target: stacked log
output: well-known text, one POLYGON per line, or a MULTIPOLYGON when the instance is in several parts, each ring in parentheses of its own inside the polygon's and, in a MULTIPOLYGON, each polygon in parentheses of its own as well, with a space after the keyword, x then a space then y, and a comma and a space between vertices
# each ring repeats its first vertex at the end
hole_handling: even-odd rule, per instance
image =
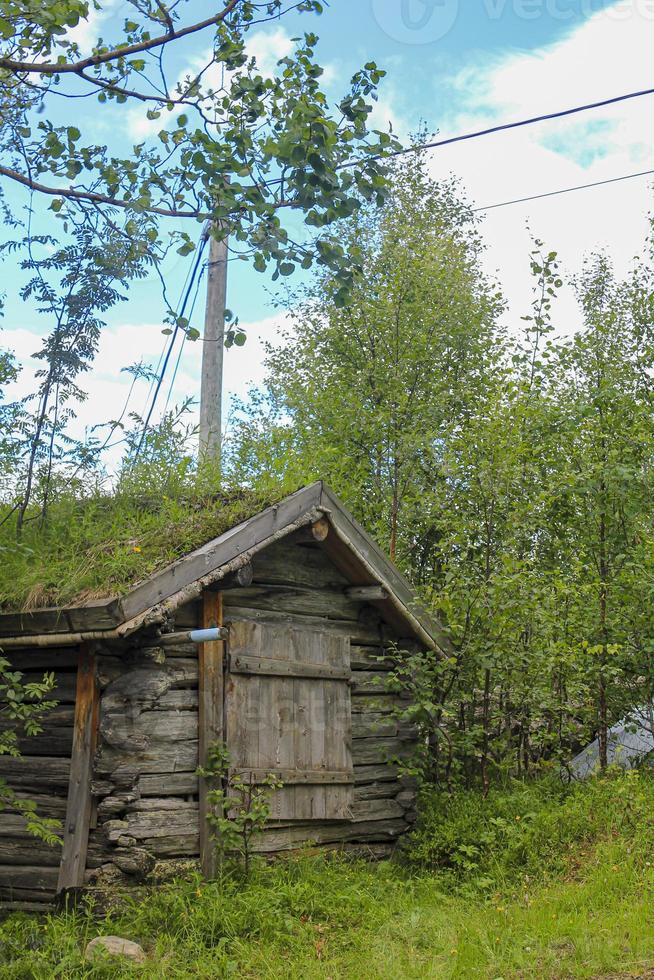
MULTIPOLYGON (((0 775, 19 796, 36 802, 37 814, 64 822, 69 782, 78 653, 76 649, 56 649, 45 651, 35 647, 18 650, 8 655, 13 669, 22 673, 24 683, 41 682, 45 671, 55 673, 56 687, 51 697, 59 704, 44 717, 42 733, 31 736, 20 734, 17 744, 22 756, 0 756, 0 775)), ((24 818, 10 807, 0 812, 0 903, 6 908, 33 910, 41 909, 53 899, 56 891, 61 853, 61 843, 51 847, 28 832, 24 818)), ((3 716, 3 729, 16 729, 15 723, 3 716)))
POLYGON ((94 764, 93 790, 97 804, 97 822, 91 833, 87 868, 96 869, 111 863, 128 875, 140 879, 149 873, 158 859, 199 856, 198 795, 198 669, 196 644, 186 643, 157 647, 146 636, 123 662, 122 669, 104 688, 101 699, 98 748, 94 764))

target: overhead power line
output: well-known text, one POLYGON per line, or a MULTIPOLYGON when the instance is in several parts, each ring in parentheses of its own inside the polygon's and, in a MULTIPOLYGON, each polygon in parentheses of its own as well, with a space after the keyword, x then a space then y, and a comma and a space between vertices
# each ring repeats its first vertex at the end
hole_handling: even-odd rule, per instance
MULTIPOLYGON (((169 336, 164 336, 161 352, 152 376, 151 382, 149 386, 144 408, 143 415, 145 416, 153 394, 155 386, 158 382, 161 367, 170 343, 169 336)), ((195 263, 190 263, 181 291, 178 306, 182 303, 182 299, 185 294, 189 281, 193 273, 195 263)))
MULTIPOLYGON (((170 402, 178 373, 188 334, 184 332, 170 383, 167 397, 162 414, 165 416, 170 402)), ((188 316, 189 322, 193 317, 196 304, 206 265, 204 265, 197 280, 194 296, 188 316)))
MULTIPOLYGON (((654 88, 649 88, 593 102, 498 125, 467 133, 401 149, 369 158, 370 159, 386 159, 424 150, 437 148, 535 124, 541 122, 562 118, 654 94, 654 88)), ((359 165, 361 160, 343 163, 339 169, 359 165)))
POLYGON ((603 186, 646 176, 654 175, 654 169, 644 171, 574 186, 553 191, 537 194, 498 203, 483 207, 477 207, 472 209, 473 213, 486 212, 495 209, 532 201, 538 200, 571 193, 586 189, 603 186))
MULTIPOLYGON (((159 372, 149 408, 144 424, 136 454, 136 458, 140 455, 149 427, 152 416, 179 330, 179 323, 176 322, 159 372)), ((183 317, 187 306, 200 265, 207 240, 207 235, 203 233, 198 245, 195 259, 190 278, 187 276, 187 286, 177 315, 178 319, 183 317)))

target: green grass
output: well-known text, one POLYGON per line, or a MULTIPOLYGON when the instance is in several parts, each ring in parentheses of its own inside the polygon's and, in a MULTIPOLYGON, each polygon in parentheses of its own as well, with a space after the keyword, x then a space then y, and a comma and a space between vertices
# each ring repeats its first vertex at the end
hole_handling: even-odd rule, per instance
POLYGON ((651 776, 625 775, 596 780, 566 792, 547 782, 493 793, 486 802, 473 793, 427 799, 421 826, 408 853, 413 863, 370 865, 337 857, 306 857, 257 868, 248 884, 233 876, 221 884, 180 880, 127 905, 106 919, 79 912, 38 918, 14 914, 0 928, 0 978, 103 977, 176 978, 180 977, 308 978, 408 978, 602 978, 637 975, 654 966, 654 781, 651 776), (120 967, 115 961, 90 966, 83 961, 83 947, 94 935, 114 933, 142 943, 149 956, 145 967, 120 967), (478 840, 477 853, 470 853, 470 839, 478 840))
MULTIPOLYGON (((14 515, 0 526, 0 611, 34 609, 118 596, 128 591, 131 586, 277 501, 280 497, 241 489, 219 493, 202 491, 182 483, 174 487, 158 486, 154 480, 148 493, 140 485, 112 495, 93 493, 83 496, 61 492, 49 508, 47 523, 41 524, 36 506, 30 513, 21 537, 17 542, 14 515)), ((10 510, 0 507, 0 521, 10 510)))

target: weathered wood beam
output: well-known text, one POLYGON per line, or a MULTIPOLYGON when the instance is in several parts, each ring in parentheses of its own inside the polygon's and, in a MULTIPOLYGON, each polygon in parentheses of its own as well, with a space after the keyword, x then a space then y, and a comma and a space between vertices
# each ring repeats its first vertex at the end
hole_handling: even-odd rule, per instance
POLYGON ((45 757, 40 756, 24 757, 0 756, 0 775, 8 780, 13 788, 26 792, 42 793, 48 791, 58 791, 63 795, 69 785, 71 764, 68 759, 45 757))
POLYGON ((344 589, 344 593, 347 598, 366 602, 381 601, 388 599, 389 595, 388 590, 381 586, 377 585, 371 585, 367 586, 354 586, 344 589))
MULTIPOLYGON (((379 628, 374 628, 367 624, 340 619, 328 619, 323 615, 319 616, 287 611, 279 608, 273 609, 260 609, 247 604, 245 599, 242 606, 239 601, 239 606, 225 605, 225 615, 228 621, 248 621, 271 624, 285 624, 292 626, 318 630, 348 637, 355 643, 379 646, 381 640, 379 628)), ((234 594, 228 592, 227 597, 234 594)), ((341 602, 345 600, 341 594, 341 602)))
POLYGON ((212 589, 222 592, 229 589, 242 588, 248 588, 252 583, 254 575, 253 565, 249 562, 216 582, 212 589))
POLYGON ((143 774, 139 778, 136 786, 143 797, 159 797, 163 794, 177 795, 182 796, 193 795, 199 792, 198 775, 194 772, 180 772, 176 773, 167 773, 143 774))
MULTIPOLYGON (((199 713, 198 717, 199 737, 199 758, 201 766, 206 766, 211 746, 223 738, 223 679, 224 645, 223 640, 199 644, 199 713)), ((201 777, 199 781, 199 820, 201 869, 206 879, 214 878, 216 870, 216 850, 208 820, 210 809, 208 797, 210 789, 206 779, 201 777)), ((204 592, 202 603, 202 628, 207 629, 223 626, 223 601, 221 593, 204 592)))
POLYGON ((55 671, 76 669, 78 657, 78 650, 69 648, 58 648, 54 647, 44 651, 38 648, 17 649, 11 652, 9 659, 13 669, 22 671, 43 670, 55 671))
POLYGON ((308 663, 290 660, 287 661, 266 657, 240 655, 230 658, 230 671, 234 674, 250 674, 267 675, 275 677, 285 676, 292 677, 343 680, 349 680, 351 676, 350 668, 336 667, 325 664, 308 663))
POLYGON ((366 765, 374 765, 398 758, 406 758, 414 751, 415 745, 414 741, 401 738, 381 738, 354 738, 352 752, 355 769, 355 779, 357 766, 366 765))
POLYGON ((74 728, 67 810, 64 828, 62 855, 57 884, 57 892, 73 887, 79 887, 83 885, 92 806, 91 782, 93 758, 97 736, 99 713, 99 690, 97 680, 97 668, 95 656, 85 644, 80 649, 78 665, 74 728))
MULTIPOLYGON (((119 779, 122 788, 131 787, 141 776, 159 774, 164 778, 174 778, 175 774, 187 773, 192 777, 198 766, 198 741, 191 738, 182 740, 174 741, 167 739, 153 740, 146 753, 139 747, 129 749, 124 747, 116 748, 104 744, 96 759, 95 772, 98 777, 108 776, 115 785, 119 779)), ((194 783, 197 785, 197 775, 194 783)))
POLYGON ((309 840, 318 845, 332 842, 378 840, 394 840, 407 831, 407 823, 402 819, 363 821, 359 823, 348 821, 329 823, 315 822, 285 829, 266 829, 252 841, 252 850, 261 853, 271 853, 299 848, 309 840))
POLYGON ((0 866, 0 889, 16 890, 21 889, 28 889, 53 893, 57 882, 57 869, 53 867, 25 866, 0 866))
POLYGON ((298 530, 294 535, 294 542, 299 544, 308 543, 324 542, 329 534, 330 528, 329 521, 324 517, 298 530))
POLYGON ((320 770, 307 770, 280 768, 269 769, 235 768, 230 770, 230 777, 238 776, 248 784, 251 780, 255 785, 262 785, 272 774, 286 786, 307 785, 351 785, 353 781, 352 771, 320 770))

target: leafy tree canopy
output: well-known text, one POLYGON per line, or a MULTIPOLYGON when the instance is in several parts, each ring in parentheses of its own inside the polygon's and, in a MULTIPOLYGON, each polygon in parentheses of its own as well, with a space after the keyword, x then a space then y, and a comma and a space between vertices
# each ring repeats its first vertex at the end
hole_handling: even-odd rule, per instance
POLYGON ((480 241, 469 211, 452 188, 431 182, 417 154, 394 167, 392 191, 385 209, 357 214, 348 225, 348 242, 360 251, 365 273, 341 311, 331 302, 336 285, 329 271, 318 271, 294 320, 289 342, 269 352, 267 384, 237 418, 231 445, 233 470, 244 480, 291 484, 318 476, 332 483, 358 516, 419 585, 454 639, 454 657, 398 656, 398 686, 413 691, 406 718, 423 726, 426 773, 447 783, 480 780, 486 793, 495 779, 564 764, 591 739, 598 737, 600 765, 606 765, 609 727, 653 697, 651 597, 654 589, 653 537, 654 365, 652 242, 624 281, 618 281, 605 255, 591 256, 575 283, 580 312, 578 323, 561 322, 557 295, 563 284, 557 254, 536 241, 530 264, 534 280, 533 301, 520 336, 500 330, 501 299, 480 271, 480 241))
MULTIPOLYGON (((125 0, 129 13, 112 37, 99 37, 87 52, 70 32, 84 21, 90 25, 108 11, 107 0, 0 0, 0 190, 19 184, 50 201, 50 208, 65 223, 96 220, 99 212, 107 226, 119 225, 144 255, 161 245, 161 219, 174 219, 176 228, 209 219, 262 271, 272 262, 275 275, 290 275, 298 263, 308 268, 315 259, 337 271, 347 285, 352 277, 339 244, 325 231, 333 222, 356 211, 362 200, 384 200, 385 183, 381 158, 393 142, 390 135, 368 130, 370 102, 384 73, 370 62, 355 74, 333 113, 319 82, 323 72, 315 58, 316 35, 310 32, 295 40, 295 51, 280 61, 275 77, 265 77, 247 51, 250 30, 286 14, 321 14, 323 5, 316 0, 285 4, 281 1, 217 0, 200 20, 191 0, 125 0), (82 105, 88 118, 89 99, 99 102, 118 135, 126 120, 111 108, 141 106, 151 121, 162 120, 157 134, 120 155, 114 147, 92 143, 85 135, 82 105), (307 226, 320 230, 311 245, 292 236, 286 214, 299 209, 307 226), (182 48, 187 38, 199 39, 209 52, 198 60, 198 46, 182 48), (192 67, 178 71, 184 57, 192 67)), ((193 250, 192 230, 181 231, 181 252, 193 250)))
POLYGON ((330 270, 322 271, 300 296, 286 344, 268 354, 268 388, 263 406, 256 391, 248 422, 238 429, 233 454, 234 466, 277 481, 283 474, 292 484, 310 478, 326 477, 395 558, 403 560, 416 549, 413 516, 426 506, 424 487, 440 479, 445 434, 456 420, 459 424, 471 414, 493 368, 497 347, 495 324, 503 304, 495 286, 479 271, 482 246, 473 216, 452 182, 440 184, 430 179, 424 154, 416 153, 399 160, 392 169, 391 193, 384 209, 366 208, 343 226, 343 244, 364 265, 365 275, 355 285, 343 310, 339 308, 340 283, 330 270))

